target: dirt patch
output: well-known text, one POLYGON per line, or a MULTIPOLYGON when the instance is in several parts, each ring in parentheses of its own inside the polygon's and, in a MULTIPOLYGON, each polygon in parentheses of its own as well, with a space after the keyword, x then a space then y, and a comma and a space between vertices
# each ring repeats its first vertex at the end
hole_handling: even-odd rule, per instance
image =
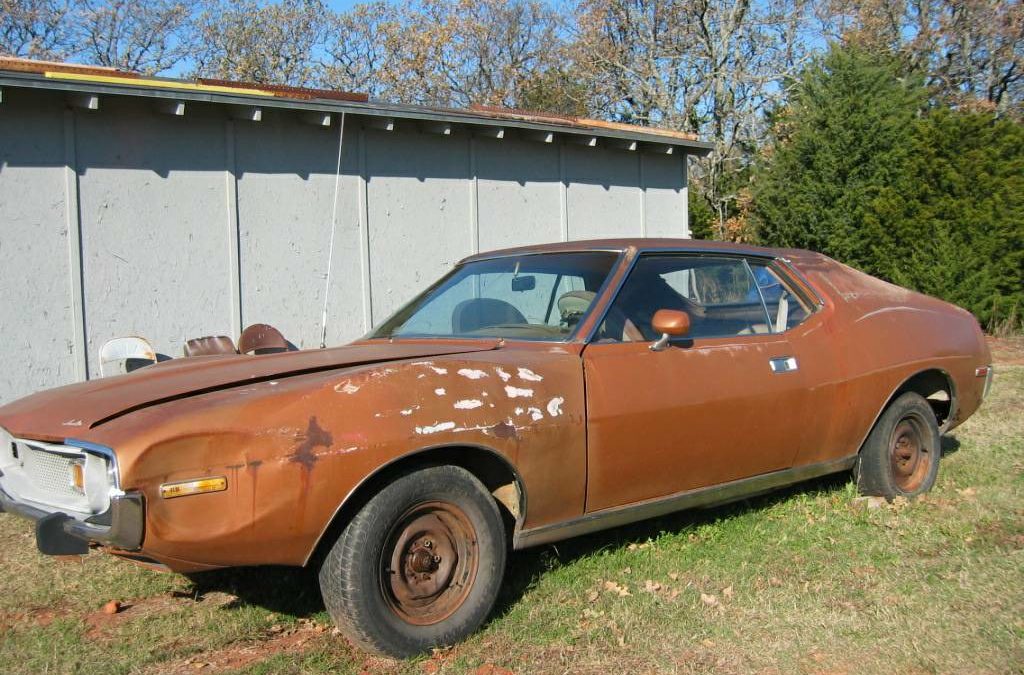
POLYGON ((282 653, 299 653, 309 648, 311 642, 320 638, 326 634, 330 634, 326 626, 306 620, 291 628, 272 627, 266 638, 256 641, 233 644, 226 647, 176 661, 158 664, 146 672, 166 674, 200 673, 215 673, 239 670, 282 653))
POLYGON ((64 608, 45 607, 16 612, 0 612, 0 634, 18 626, 46 627, 58 619, 71 616, 70 610, 64 608))
POLYGON ((989 336, 987 340, 994 364, 1019 365, 1024 365, 1024 336, 1004 337, 998 338, 989 336))
POLYGON ((164 595, 121 601, 119 611, 112 613, 100 609, 85 616, 84 620, 88 627, 87 636, 92 639, 103 639, 126 623, 158 615, 179 611, 201 603, 205 606, 220 606, 236 601, 236 597, 227 593, 213 592, 197 596, 188 593, 172 592, 164 595))

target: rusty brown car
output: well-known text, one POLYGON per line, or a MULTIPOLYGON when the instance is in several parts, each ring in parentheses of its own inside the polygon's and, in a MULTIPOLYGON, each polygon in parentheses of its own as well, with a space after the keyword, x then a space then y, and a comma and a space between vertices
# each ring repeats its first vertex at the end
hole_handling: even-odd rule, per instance
POLYGON ((940 461, 940 436, 977 410, 991 381, 990 357, 976 319, 958 307, 878 280, 816 253, 680 240, 608 240, 538 246, 472 255, 364 338, 343 347, 305 351, 236 353, 228 339, 212 340, 218 354, 175 359, 112 377, 41 392, 0 408, 0 501, 4 510, 35 520, 38 548, 50 554, 84 553, 90 546, 154 568, 183 572, 252 565, 314 566, 328 611, 346 634, 368 649, 400 657, 461 639, 484 621, 500 588, 509 547, 519 549, 684 509, 726 502, 822 475, 850 471, 863 494, 913 497, 933 487, 940 461))

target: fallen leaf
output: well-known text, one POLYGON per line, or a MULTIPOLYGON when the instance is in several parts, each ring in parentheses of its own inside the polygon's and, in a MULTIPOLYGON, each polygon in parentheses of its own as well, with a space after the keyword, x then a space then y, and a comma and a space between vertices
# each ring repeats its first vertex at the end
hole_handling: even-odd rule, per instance
POLYGON ((707 605, 713 607, 719 604, 717 597, 713 594, 709 594, 701 593, 700 596, 702 602, 707 605))
POLYGON ((631 595, 626 585, 620 585, 613 581, 608 581, 604 582, 604 587, 606 591, 614 593, 621 597, 625 597, 631 595))
POLYGON ((654 593, 661 590, 662 585, 649 579, 644 581, 644 591, 654 593))
POLYGON ((713 648, 717 645, 716 644, 713 640, 709 639, 705 639, 702 641, 702 645, 707 648, 713 648))
POLYGON ((672 581, 678 580, 679 576, 679 574, 674 572, 668 574, 668 576, 672 581))
POLYGON ((589 592, 587 596, 588 601, 592 603, 596 601, 599 597, 599 591, 594 590, 589 592))
POLYGON ((780 587, 784 584, 781 580, 775 577, 771 577, 768 581, 769 585, 773 587, 780 587))
POLYGON ((722 595, 726 598, 731 599, 733 596, 733 586, 731 585, 722 590, 722 595))

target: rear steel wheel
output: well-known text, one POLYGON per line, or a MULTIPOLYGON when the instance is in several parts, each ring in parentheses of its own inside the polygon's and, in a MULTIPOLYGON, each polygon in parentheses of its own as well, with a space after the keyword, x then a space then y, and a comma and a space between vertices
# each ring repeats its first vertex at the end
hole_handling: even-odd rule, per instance
POLYGON ((856 475, 861 494, 882 496, 891 499, 897 496, 912 497, 930 490, 936 480, 940 455, 940 436, 935 415, 926 400, 918 394, 909 391, 899 397, 882 413, 864 444, 858 460, 856 475))

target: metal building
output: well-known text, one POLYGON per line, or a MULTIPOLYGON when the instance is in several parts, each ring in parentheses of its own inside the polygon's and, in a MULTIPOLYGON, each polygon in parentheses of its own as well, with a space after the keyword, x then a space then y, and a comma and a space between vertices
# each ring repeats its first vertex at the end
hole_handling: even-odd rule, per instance
POLYGON ((495 109, 450 110, 374 103, 359 95, 223 82, 153 79, 97 68, 0 59, 0 350, 0 402, 98 374, 97 350, 108 338, 126 335, 145 335, 161 353, 178 357, 187 338, 220 334, 237 337, 244 324, 270 322, 299 348, 318 347, 333 228, 335 238, 328 307, 328 345, 357 338, 467 254, 499 247, 610 236, 688 236, 686 156, 706 154, 710 146, 685 135, 637 127, 495 109))

